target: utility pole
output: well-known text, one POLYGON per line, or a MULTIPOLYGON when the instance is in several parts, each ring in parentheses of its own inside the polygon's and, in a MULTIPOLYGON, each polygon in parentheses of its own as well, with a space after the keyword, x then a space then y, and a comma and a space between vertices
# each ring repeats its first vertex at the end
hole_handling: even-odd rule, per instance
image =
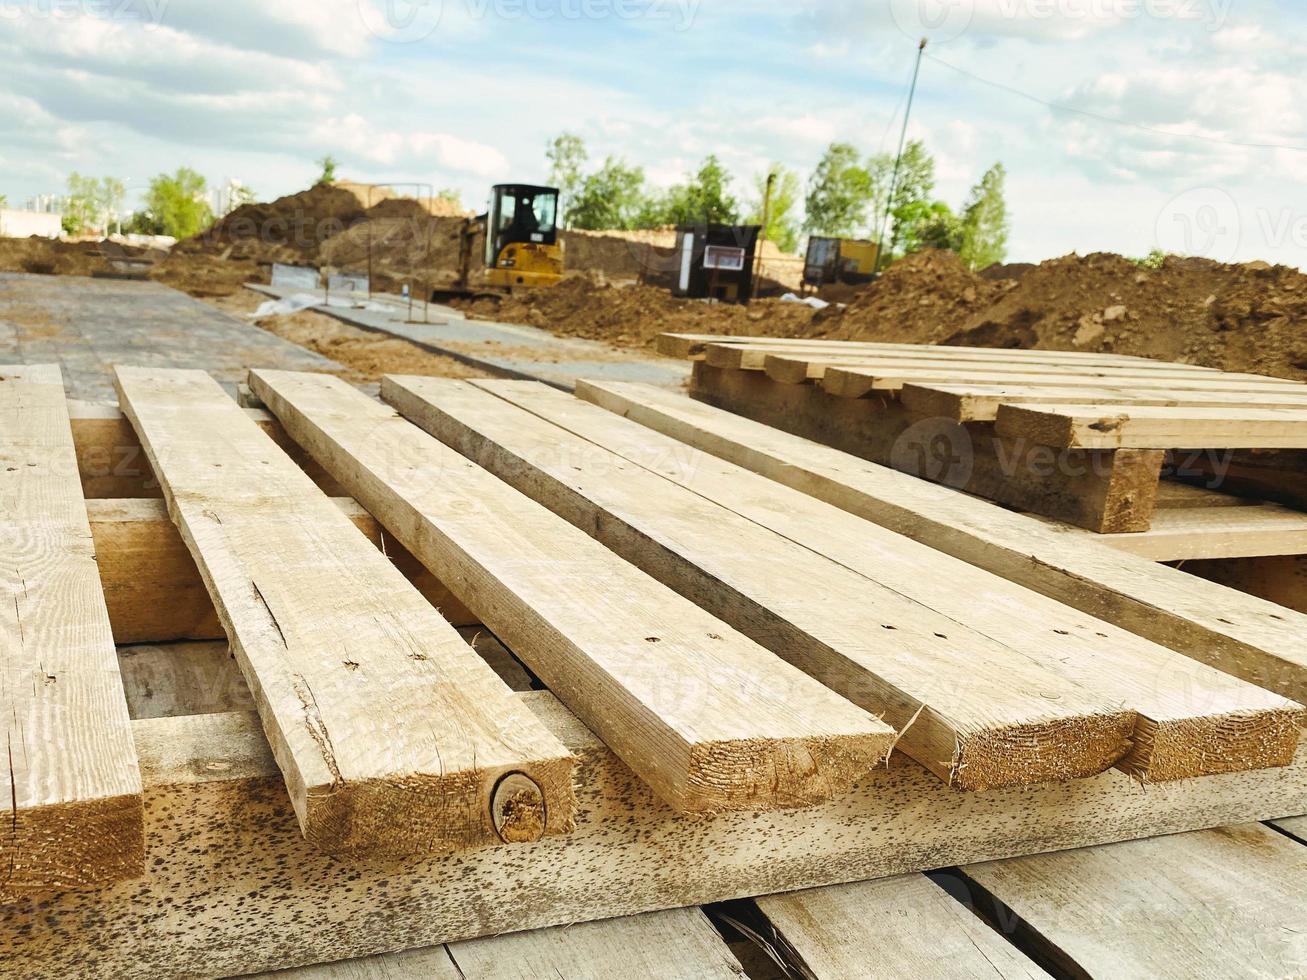
POLYGON ((921 63, 928 41, 924 36, 919 42, 911 85, 906 106, 890 189, 885 202, 883 217, 879 218, 879 229, 873 274, 879 275, 886 230, 897 187, 906 139, 906 134, 918 80, 921 63))
POLYGON ((756 258, 755 281, 760 283, 761 279, 763 262, 763 252, 762 245, 767 239, 767 231, 770 220, 772 194, 778 175, 776 170, 770 170, 766 181, 762 214, 762 226, 758 246, 758 253, 756 258))

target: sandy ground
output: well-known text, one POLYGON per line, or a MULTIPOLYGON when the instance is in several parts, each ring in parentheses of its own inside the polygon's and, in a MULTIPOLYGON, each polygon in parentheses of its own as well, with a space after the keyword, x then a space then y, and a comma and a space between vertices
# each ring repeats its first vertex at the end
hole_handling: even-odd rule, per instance
MULTIPOLYGON (((434 354, 405 340, 387 337, 351 326, 325 314, 309 310, 286 316, 270 317, 258 322, 258 326, 284 339, 335 360, 343 366, 340 376, 354 384, 376 383, 386 373, 462 378, 477 378, 491 376, 453 359, 434 354)), ((232 315, 241 317, 254 310, 267 298, 246 288, 228 296, 208 298, 204 301, 232 315)))

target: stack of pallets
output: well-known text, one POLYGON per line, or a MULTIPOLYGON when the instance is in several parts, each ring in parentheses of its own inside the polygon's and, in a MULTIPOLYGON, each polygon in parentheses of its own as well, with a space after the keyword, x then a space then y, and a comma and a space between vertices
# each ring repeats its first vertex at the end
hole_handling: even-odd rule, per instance
MULTIPOLYGON (((470 977, 484 936, 965 865, 956 878, 974 894, 1039 921, 1049 875, 1100 874, 1115 858, 1028 855, 1307 813, 1307 757, 1297 748, 1307 694, 1307 617, 1025 517, 650 387, 583 385, 584 401, 533 383, 386 378, 379 403, 334 377, 255 370, 249 384, 268 411, 242 409, 202 372, 119 368, 120 410, 66 404, 57 368, 0 368, 0 597, 12 826, 0 844, 0 949, 17 975, 223 976, 442 943, 470 977), (467 645, 453 625, 481 624, 507 647, 467 645), (113 645, 221 638, 230 643, 123 652, 113 645), (128 497, 85 499, 90 486, 128 497)), ((875 925, 910 904, 941 947, 1021 960, 913 875, 853 890, 766 899, 755 910, 809 967, 831 947, 811 931, 813 910, 869 943, 861 955, 893 957, 894 934, 875 925)), ((1183 839, 1213 863, 1270 862, 1286 906, 1303 868, 1297 843, 1259 826, 1183 839)), ((680 916, 596 939, 617 949, 680 933, 695 963, 664 975, 703 975, 718 952, 702 918, 680 916)), ((1102 937, 1060 935, 1055 940, 1091 961, 1102 937)), ((1170 852, 1140 840, 1132 857, 1170 867, 1170 852)), ((1279 929, 1279 909, 1250 917, 1279 929)), ((1206 881, 1196 905, 1225 888, 1206 881)))

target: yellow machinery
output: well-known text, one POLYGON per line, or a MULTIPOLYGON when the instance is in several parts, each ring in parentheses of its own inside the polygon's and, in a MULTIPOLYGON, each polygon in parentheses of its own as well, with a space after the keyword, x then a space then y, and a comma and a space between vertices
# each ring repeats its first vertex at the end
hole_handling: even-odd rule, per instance
POLYGON ((515 288, 550 286, 557 284, 563 277, 563 245, 558 241, 557 218, 559 192, 556 188, 519 184, 494 185, 485 224, 485 246, 486 286, 511 291, 515 288))
POLYGON ((815 287, 837 282, 851 284, 864 283, 873 280, 879 250, 876 242, 841 238, 812 236, 809 241, 803 281, 807 285, 815 287))

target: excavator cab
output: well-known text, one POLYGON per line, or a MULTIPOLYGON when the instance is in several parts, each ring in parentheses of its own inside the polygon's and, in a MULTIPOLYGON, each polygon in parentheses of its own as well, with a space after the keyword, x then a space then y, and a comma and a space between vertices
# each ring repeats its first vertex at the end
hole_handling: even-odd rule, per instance
POLYGON ((502 184, 493 187, 486 223, 485 249, 486 281, 489 286, 511 290, 516 287, 551 286, 560 281, 563 273, 563 249, 558 241, 557 218, 559 192, 557 188, 520 184, 502 184))

